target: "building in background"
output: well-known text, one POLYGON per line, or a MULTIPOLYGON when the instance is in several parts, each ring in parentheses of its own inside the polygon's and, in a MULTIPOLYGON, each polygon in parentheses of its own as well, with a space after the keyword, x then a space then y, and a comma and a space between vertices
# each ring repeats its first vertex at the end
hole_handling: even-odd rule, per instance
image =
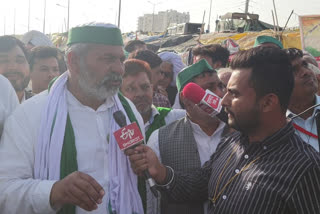
POLYGON ((185 12, 181 13, 176 11, 177 10, 168 10, 166 11, 162 11, 157 14, 145 14, 145 15, 138 18, 138 31, 149 32, 163 32, 168 28, 171 23, 175 23, 177 24, 182 23, 186 23, 190 21, 190 16, 189 12, 185 13, 185 12))

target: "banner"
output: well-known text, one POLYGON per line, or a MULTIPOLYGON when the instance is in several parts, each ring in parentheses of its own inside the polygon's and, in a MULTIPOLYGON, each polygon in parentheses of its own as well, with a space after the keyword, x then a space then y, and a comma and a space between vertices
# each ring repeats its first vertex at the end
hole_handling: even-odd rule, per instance
POLYGON ((301 16, 299 17, 300 27, 301 40, 302 44, 302 48, 307 51, 311 54, 316 58, 319 63, 320 61, 320 15, 309 15, 307 16, 301 16))

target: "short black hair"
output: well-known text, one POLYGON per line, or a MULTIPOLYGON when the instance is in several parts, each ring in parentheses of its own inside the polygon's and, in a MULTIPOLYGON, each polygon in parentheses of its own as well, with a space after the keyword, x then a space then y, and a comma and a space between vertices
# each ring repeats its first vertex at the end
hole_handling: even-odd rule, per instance
POLYGON ((289 102, 294 86, 294 77, 290 60, 285 51, 278 48, 270 47, 264 47, 260 46, 246 51, 241 51, 233 58, 231 62, 231 66, 232 70, 239 69, 252 69, 251 75, 249 79, 249 84, 255 91, 258 99, 259 98, 269 93, 273 93, 278 96, 281 108, 281 109, 286 112, 289 102))
POLYGON ((56 58, 57 62, 59 62, 58 53, 59 55, 57 48, 55 48, 47 46, 40 46, 32 48, 30 53, 29 60, 30 71, 32 71, 33 65, 34 67, 35 59, 42 59, 49 58, 53 57, 56 58))
POLYGON ((8 52, 13 49, 13 48, 17 46, 20 47, 24 54, 26 59, 28 60, 29 54, 23 42, 22 42, 16 38, 12 36, 4 35, 6 36, 0 36, 0 52, 5 53, 3 52, 8 52))
POLYGON ((135 52, 134 52, 129 55, 129 59, 138 59, 146 62, 150 65, 151 69, 153 69, 157 67, 162 63, 162 59, 156 54, 153 52, 149 50, 140 50, 135 52))
POLYGON ((127 52, 131 53, 131 52, 135 51, 135 46, 138 45, 146 45, 146 43, 140 40, 131 40, 128 42, 127 43, 124 48, 127 52))
POLYGON ((303 58, 303 54, 302 50, 295 48, 287 48, 289 49, 285 49, 286 53, 288 56, 290 61, 293 61, 299 58, 303 58))
POLYGON ((221 46, 222 45, 216 44, 211 44, 213 45, 200 46, 193 49, 193 55, 196 56, 206 56, 210 57, 213 63, 219 62, 220 61, 223 67, 226 67, 227 64, 229 59, 230 53, 228 49, 221 46))

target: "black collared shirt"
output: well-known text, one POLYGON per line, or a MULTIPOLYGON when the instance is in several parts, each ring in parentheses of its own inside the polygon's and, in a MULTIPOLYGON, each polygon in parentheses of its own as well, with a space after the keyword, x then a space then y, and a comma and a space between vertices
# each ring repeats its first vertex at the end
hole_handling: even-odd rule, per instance
MULTIPOLYGON (((319 154, 309 145, 303 142, 300 137, 294 134, 294 130, 292 123, 288 123, 285 127, 266 139, 262 142, 253 143, 249 143, 247 138, 239 133, 234 133, 221 142, 209 161, 199 170, 191 174, 181 174, 175 171, 173 181, 163 192, 169 196, 170 200, 179 201, 202 201, 212 199, 215 193, 220 174, 225 167, 220 183, 217 188, 219 192, 231 178, 239 172, 252 161, 258 158, 253 164, 237 176, 225 189, 215 203, 210 203, 208 213, 239 214, 260 214, 309 213, 311 214, 320 213, 320 159, 319 154), (226 165, 227 160, 231 156, 230 162, 226 165), (236 152, 232 155, 234 148, 237 148, 236 152)), ((169 175, 167 180, 171 179, 169 175)))

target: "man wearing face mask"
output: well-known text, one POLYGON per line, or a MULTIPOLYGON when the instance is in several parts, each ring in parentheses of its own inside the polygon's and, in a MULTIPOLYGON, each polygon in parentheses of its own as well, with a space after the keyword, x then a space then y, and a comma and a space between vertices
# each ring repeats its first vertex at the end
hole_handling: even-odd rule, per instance
MULTIPOLYGON (((222 137, 229 133, 230 130, 227 125, 216 117, 212 118, 200 109, 194 108, 194 104, 180 94, 180 99, 186 110, 187 116, 155 131, 151 136, 148 142, 148 146, 154 150, 160 160, 163 164, 171 167, 175 170, 186 172, 191 172, 201 167, 206 162, 215 151, 222 137)), ((201 86, 204 90, 209 89, 217 95, 222 98, 224 94, 224 88, 222 83, 218 77, 217 73, 204 59, 182 70, 177 77, 177 84, 178 90, 180 93, 188 82, 193 82, 201 86)), ((185 214, 183 213, 198 214, 203 213, 207 208, 207 203, 201 203, 197 202, 189 203, 170 203, 165 196, 161 198, 161 213, 166 214, 185 214)))
POLYGON ((1 213, 22 213, 26 214, 45 213, 82 214, 91 212, 99 214, 112 213, 143 213, 143 207, 137 184, 137 177, 130 168, 127 158, 119 148, 113 133, 120 128, 113 117, 113 113, 120 110, 125 114, 127 124, 136 121, 144 134, 143 120, 133 103, 118 93, 121 84, 124 71, 124 60, 123 43, 120 29, 111 24, 99 23, 91 23, 73 28, 69 32, 66 54, 68 66, 68 71, 63 74, 45 91, 35 96, 20 106, 16 110, 6 121, 0 145, 0 207, 1 213))

